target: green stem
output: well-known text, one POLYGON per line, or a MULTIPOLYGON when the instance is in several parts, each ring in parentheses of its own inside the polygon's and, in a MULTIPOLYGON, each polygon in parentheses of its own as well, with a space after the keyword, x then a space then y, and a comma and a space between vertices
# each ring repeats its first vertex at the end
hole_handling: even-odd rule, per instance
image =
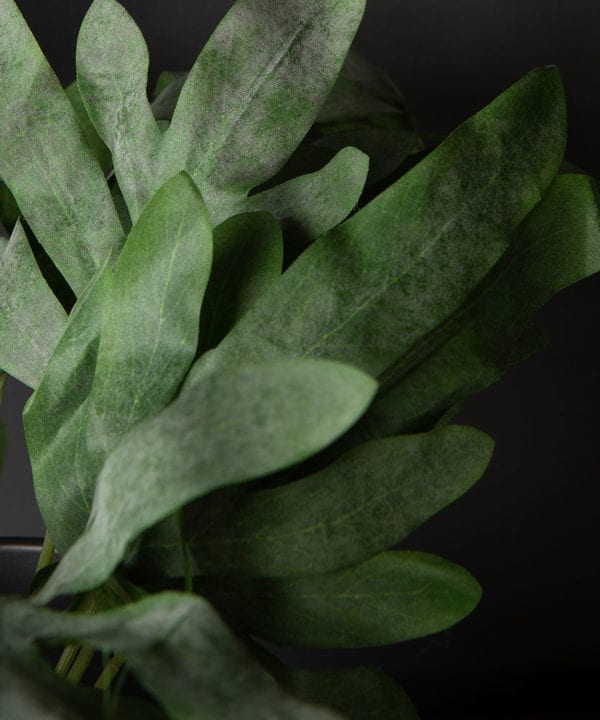
POLYGON ((57 664, 55 670, 57 674, 63 677, 67 676, 78 653, 80 648, 79 645, 74 644, 70 644, 65 647, 57 664))
POLYGON ((47 530, 46 531, 38 562, 35 573, 37 574, 39 571, 52 564, 56 549, 47 530))
POLYGON ((103 670, 95 684, 94 688, 101 690, 107 690, 119 672, 124 662, 123 656, 118 655, 114 655, 105 665, 103 670))
POLYGON ((79 652, 71 668, 66 676, 67 680, 77 685, 80 681, 88 668, 92 660, 95 653, 94 648, 80 648, 79 652))

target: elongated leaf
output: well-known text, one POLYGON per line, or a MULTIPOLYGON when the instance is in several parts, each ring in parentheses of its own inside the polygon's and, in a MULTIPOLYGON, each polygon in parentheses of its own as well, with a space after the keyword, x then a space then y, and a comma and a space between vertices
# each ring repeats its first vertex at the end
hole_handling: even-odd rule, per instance
POLYGON ((557 292, 583 278, 600 271, 600 219, 593 183, 590 178, 580 175, 564 175, 556 178, 551 187, 517 232, 510 250, 458 319, 454 335, 441 347, 374 404, 357 430, 354 439, 379 437, 426 428, 455 403, 498 380, 506 366, 531 353, 539 344, 529 325, 534 313, 557 292))
POLYGON ((59 594, 96 587, 107 578, 123 556, 128 543, 141 532, 192 500, 217 488, 256 478, 296 463, 325 447, 351 426, 366 409, 377 389, 372 379, 351 367, 323 361, 285 361, 239 368, 210 378, 179 398, 159 415, 141 423, 128 434, 109 457, 98 479, 90 523, 84 534, 65 556, 40 596, 44 603, 59 594))
POLYGON ((292 694, 303 700, 331 708, 341 713, 349 720, 419 720, 417 711, 403 688, 383 672, 371 667, 357 667, 339 670, 316 672, 298 668, 283 668, 276 678, 292 694))
POLYGON ((67 326, 43 374, 37 389, 26 405, 23 416, 27 445, 32 468, 37 503, 45 523, 57 548, 63 553, 82 532, 91 507, 94 484, 87 471, 85 438, 83 430, 86 426, 89 410, 89 400, 96 364, 102 314, 111 286, 112 277, 110 269, 98 272, 71 312, 67 326))
POLYGON ((349 147, 342 150, 321 170, 291 180, 285 183, 252 196, 243 202, 241 206, 247 211, 265 210, 271 212, 282 225, 286 242, 293 249, 303 249, 310 242, 323 234, 344 220, 357 205, 364 187, 369 167, 368 157, 354 148, 349 147))
POLYGON ((202 309, 200 343, 200 351, 216 346, 272 282, 282 274, 283 246, 280 227, 270 214, 254 212, 232 217, 217 228, 214 234, 214 262, 202 309))
POLYGON ((212 233, 205 205, 189 176, 182 172, 170 180, 154 195, 130 233, 116 265, 109 299, 105 307, 96 370, 90 400, 90 422, 86 432, 89 453, 86 463, 91 482, 113 446, 134 424, 164 408, 178 389, 196 354, 201 306, 212 262, 212 233))
POLYGON ((201 598, 173 593, 156 595, 114 611, 93 616, 74 613, 59 613, 35 608, 24 603, 0 606, 0 643, 16 652, 23 651, 36 639, 59 640, 77 640, 93 646, 122 654, 145 689, 159 701, 173 720, 309 720, 334 720, 335 714, 306 705, 283 693, 264 670, 253 660, 208 603, 201 598))
MULTIPOLYGON (((153 88, 151 95, 152 104, 159 98, 168 87, 175 88, 177 83, 181 80, 180 90, 187 76, 188 72, 172 71, 162 71, 159 75, 153 88)), ((176 102, 175 102, 171 108, 171 112, 168 116, 164 118, 170 121, 176 102)))
POLYGON ((190 528, 189 543, 194 553, 197 568, 204 573, 259 575, 274 577, 293 577, 329 572, 358 563, 400 542, 423 522, 461 495, 479 479, 489 462, 493 444, 489 437, 473 428, 461 427, 445 427, 424 435, 406 436, 367 443, 352 450, 321 471, 301 480, 272 489, 256 491, 248 490, 235 499, 234 507, 227 507, 217 495, 213 502, 207 497, 187 519, 186 525, 190 528))
POLYGON ((91 149, 103 170, 106 171, 112 168, 112 157, 110 151, 96 130, 89 116, 80 93, 76 80, 65 88, 65 92, 77 116, 82 131, 88 145, 91 149))
POLYGON ((180 384, 195 354, 201 303, 208 276, 212 254, 211 232, 202 200, 190 179, 182 174, 170 180, 150 202, 128 238, 113 275, 109 267, 88 299, 80 302, 81 310, 71 315, 69 327, 23 416, 39 506, 56 545, 63 553, 83 531, 88 518, 97 474, 109 450, 135 422, 165 407, 180 384))
POLYGON ((468 615, 478 603, 481 593, 479 585, 466 570, 438 557, 418 552, 385 552, 353 567, 328 574, 288 580, 263 579, 207 578, 198 580, 198 587, 225 615, 251 634, 285 646, 309 646, 327 648, 350 648, 385 645, 428 635, 450 627, 468 615))
POLYGON ((249 190, 263 183, 279 169, 305 136, 334 83, 363 14, 365 0, 290 0, 284 3, 273 0, 238 0, 204 48, 185 82, 170 126, 165 135, 164 157, 165 167, 187 170, 198 185, 208 205, 215 224, 232 214, 229 209, 246 196, 249 190))
POLYGON ((88 113, 98 132, 112 153, 115 174, 134 224, 146 204, 167 178, 160 175, 156 167, 162 138, 147 97, 147 84, 149 60, 147 48, 143 36, 132 18, 116 0, 94 0, 82 23, 77 42, 77 82, 88 113))
POLYGON ((0 367, 11 375, 32 388, 37 387, 43 372, 63 332, 67 322, 66 313, 46 283, 37 264, 22 226, 18 221, 12 233, 10 241, 0 260, 0 367))
MULTIPOLYGON (((247 359, 320 356, 347 361, 381 378, 384 385, 390 385, 424 354, 430 353, 431 331, 447 322, 506 250, 513 232, 547 188, 559 166, 564 148, 564 110, 562 86, 556 69, 535 70, 456 130, 444 143, 366 207, 311 246, 271 288, 215 350, 201 358, 189 374, 188 385, 215 369, 247 359)), ((441 332, 433 338, 439 345, 444 339, 441 332)))
POLYGON ((20 656, 13 657, 0 657, 0 720, 166 720, 166 716, 160 711, 147 703, 120 698, 107 714, 101 692, 81 689, 61 678, 36 657, 20 656))
POLYGON ((123 234, 101 169, 86 142, 72 106, 26 24, 14 0, 0 0, 0 16, 3 22, 0 43, 0 176, 8 186, 36 236, 76 293, 81 292, 108 254, 120 246, 123 240, 123 234))

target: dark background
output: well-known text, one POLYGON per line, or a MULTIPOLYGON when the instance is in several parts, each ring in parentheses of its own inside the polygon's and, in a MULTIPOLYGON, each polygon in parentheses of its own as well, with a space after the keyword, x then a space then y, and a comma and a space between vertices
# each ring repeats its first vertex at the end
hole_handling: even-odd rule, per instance
MULTIPOLYGON (((575 705, 592 705, 600 664, 599 597, 600 494, 598 478, 600 375, 597 361, 600 279, 595 277, 559 295, 538 318, 553 340, 549 348, 507 375, 503 381, 466 404, 459 420, 483 428, 497 440, 497 451, 488 473, 472 492, 426 524, 404 546, 438 553, 469 568, 484 586, 484 597, 477 611, 462 625, 435 638, 361 654, 361 660, 375 661, 405 680, 422 704, 457 706, 487 707, 487 716, 477 709, 478 717, 541 717, 569 716, 575 705)), ((592 173, 600 176, 600 81, 600 8, 596 2, 569 0, 370 0, 356 45, 394 78, 423 129, 446 133, 533 67, 553 63, 561 68, 567 92, 570 124, 569 159, 592 173)), ((187 69, 231 1, 131 0, 123 3, 142 27, 152 56, 152 78, 162 69, 187 69)), ((2 408, 8 443, 0 491, 0 536, 41 536, 43 529, 35 507, 20 423, 20 410, 28 393, 24 387, 9 381, 2 408)), ((76 32, 89 3, 61 0, 17 0, 40 43, 64 83, 73 80, 76 32)), ((294 656, 312 664, 330 665, 348 660, 349 655, 305 653, 294 656)), ((581 717, 600 717, 597 707, 581 717)))

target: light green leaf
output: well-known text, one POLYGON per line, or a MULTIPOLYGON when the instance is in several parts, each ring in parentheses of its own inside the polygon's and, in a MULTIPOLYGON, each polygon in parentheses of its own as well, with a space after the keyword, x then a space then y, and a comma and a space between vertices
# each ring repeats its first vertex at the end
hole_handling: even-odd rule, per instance
POLYGON ((89 414, 89 398, 95 370, 103 308, 108 298, 112 282, 112 276, 109 268, 104 273, 101 268, 70 313, 66 328, 43 374, 37 389, 26 405, 23 415, 24 425, 38 506, 55 545, 63 553, 82 532, 90 510, 95 478, 89 476, 85 460, 87 456, 84 431, 89 414))
POLYGON ((172 720, 312 720, 334 720, 338 715, 303 704, 281 691, 272 679, 251 657, 207 602, 195 596, 170 593, 156 595, 114 611, 93 615, 51 612, 22 603, 0 605, 0 644, 16 653, 25 651, 34 640, 76 640, 92 646, 122 654, 144 688, 161 703, 172 720))
POLYGON ((254 212, 235 216, 226 221, 214 230, 214 261, 201 316, 200 351, 216 346, 272 282, 281 275, 283 259, 283 246, 280 227, 270 214, 254 212))
POLYGON ((243 202, 240 207, 247 211, 263 210, 271 212, 282 225, 286 246, 291 246, 292 250, 302 250, 308 244, 344 220, 357 205, 364 187, 369 168, 369 161, 366 155, 352 147, 343 148, 325 167, 319 171, 298 177, 254 195, 243 202))
POLYGON ((431 332, 452 317, 505 251, 514 231, 547 188, 560 165, 565 143, 564 95, 557 69, 547 68, 532 72, 459 128, 431 154, 358 213, 314 243, 262 297, 218 347, 198 360, 187 379, 188 386, 216 369, 244 361, 281 357, 324 357, 346 361, 378 377, 388 387, 422 356, 432 351, 428 344, 431 332))
POLYGON ((455 332, 448 341, 407 375, 372 406, 351 440, 380 437, 427 428, 452 405, 498 380, 507 366, 530 354, 539 347, 539 333, 530 327, 531 318, 539 308, 560 290, 600 270, 600 217, 592 179, 581 175, 564 175, 556 178, 550 188, 516 233, 509 251, 456 319, 455 332))
POLYGON ((107 459, 97 482, 94 506, 86 532, 65 556, 39 597, 43 603, 58 595, 96 587, 108 577, 123 556, 128 543, 139 534, 192 500, 218 488, 257 478, 299 462, 327 446, 351 426, 365 410, 377 387, 372 379, 352 367, 326 361, 294 360, 242 367, 215 375, 185 393, 161 413, 133 428, 107 459))
POLYGON ((216 577, 198 579, 198 588, 225 616, 250 634, 284 646, 303 646, 327 648, 353 648, 385 645, 433 634, 454 625, 472 611, 479 601, 481 590, 474 578, 464 569, 441 558, 423 553, 398 551, 381 553, 358 565, 331 573, 289 580, 216 577))
POLYGON ((358 667, 329 671, 312 671, 300 668, 282 667, 276 676, 279 682, 292 694, 300 699, 330 708, 341 713, 349 720, 420 720, 416 710, 404 689, 382 671, 369 667, 358 667))
POLYGON ((183 173, 167 182, 146 207, 127 240, 113 274, 109 267, 87 300, 80 300, 79 309, 75 312, 38 389, 25 410, 24 421, 38 501, 44 519, 57 547, 64 552, 83 531, 89 515, 96 477, 109 450, 134 423, 163 408, 176 391, 195 355, 201 302, 208 277, 212 253, 211 232, 203 202, 191 180, 183 173))
MULTIPOLYGON (((392 438, 364 444, 353 449, 320 471, 308 477, 272 489, 239 491, 230 504, 217 494, 192 506, 186 515, 187 539, 200 573, 251 575, 277 577, 295 577, 329 572, 358 563, 400 542, 427 519, 463 494, 482 476, 491 456, 493 442, 484 433, 469 427, 444 427, 427 434, 392 438)), ((170 550, 177 557, 179 548, 175 547, 170 550)))
POLYGON ((14 196, 18 205, 38 239, 75 292, 80 293, 108 255, 121 246, 123 235, 102 170, 85 140, 74 110, 29 29, 14 0, 0 0, 0 16, 2 20, 0 45, 0 175, 14 196))
POLYGON ((114 0, 94 0, 83 21, 77 41, 77 82, 88 113, 99 134, 111 151, 116 176, 134 224, 146 204, 167 178, 159 174, 157 166, 162 138, 147 97, 147 84, 149 60, 145 41, 135 22, 123 7, 114 0))
POLYGON ((65 328, 67 321, 66 313, 46 283, 37 264, 22 225, 17 221, 12 233, 9 243, 0 260, 0 368, 30 387, 37 387, 43 372, 65 328))
POLYGON ((80 126, 82 130, 87 143, 92 150, 100 165, 105 172, 112 168, 112 157, 110 151, 102 139, 98 134, 88 114, 82 98, 76 80, 65 88, 65 92, 78 118, 80 126))
POLYGON ((186 169, 194 179, 206 200, 214 224, 224 220, 251 189, 265 182, 282 166, 307 133, 334 83, 363 14, 365 0, 290 0, 284 3, 273 0, 238 0, 219 26, 199 56, 184 85, 169 128, 165 133, 164 156, 165 168, 186 169))

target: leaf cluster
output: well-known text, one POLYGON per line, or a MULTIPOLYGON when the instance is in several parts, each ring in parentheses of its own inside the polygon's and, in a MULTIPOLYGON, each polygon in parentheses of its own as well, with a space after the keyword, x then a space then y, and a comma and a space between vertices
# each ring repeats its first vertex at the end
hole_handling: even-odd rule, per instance
POLYGON ((349 49, 364 9, 364 0, 237 0, 187 73, 163 73, 150 99, 147 94, 148 52, 139 28, 116 0, 94 0, 83 22, 77 44, 77 81, 63 90, 13 0, 0 0, 0 213, 11 230, 0 259, 0 368, 35 389, 23 415, 38 505, 61 560, 38 573, 32 598, 0 602, 0 720, 108 718, 235 719, 417 718, 405 691, 377 670, 361 667, 322 674, 288 667, 257 640, 284 646, 356 648, 400 642, 447 629, 474 610, 482 590, 469 572, 447 560, 398 545, 424 522, 462 495, 482 476, 494 443, 479 429, 450 424, 461 402, 539 347, 542 339, 531 318, 554 293, 600 269, 600 221, 593 182, 583 175, 559 175, 566 141, 565 101, 559 73, 551 67, 533 71, 427 151, 394 85, 349 49), (79 680, 94 652, 106 662, 95 689, 78 688, 60 675, 79 680), (136 698, 112 690, 119 668, 140 683, 136 698), (47 666, 50 648, 65 645, 57 674, 47 666), (66 613, 42 607, 63 595, 74 599, 66 613))

